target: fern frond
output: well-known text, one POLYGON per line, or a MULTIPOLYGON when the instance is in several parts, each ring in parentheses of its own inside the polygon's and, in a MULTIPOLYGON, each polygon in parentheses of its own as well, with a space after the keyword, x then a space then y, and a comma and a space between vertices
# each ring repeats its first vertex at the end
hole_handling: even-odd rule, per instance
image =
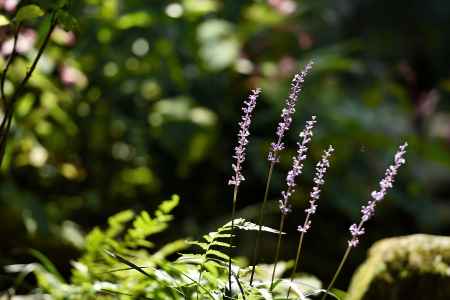
MULTIPOLYGON (((211 243, 200 242, 196 241, 187 241, 188 244, 197 246, 201 248, 202 250, 207 251, 209 247, 209 246, 211 243)), ((212 238, 211 241, 213 241, 212 238)))
POLYGON ((210 249, 204 253, 208 257, 214 256, 219 258, 220 259, 225 260, 223 261, 229 260, 229 256, 227 254, 223 253, 220 251, 212 249, 210 249))
MULTIPOLYGON (((234 225, 234 227, 241 230, 250 231, 259 231, 259 225, 248 221, 242 218, 238 218, 233 221, 234 225)), ((279 234, 280 232, 281 231, 266 226, 262 226, 260 230, 266 232, 270 233, 279 234)), ((230 221, 227 223, 218 230, 220 232, 227 231, 231 231, 232 223, 232 221, 230 221)), ((281 234, 286 234, 283 232, 281 232, 281 234)))
POLYGON ((163 231, 168 227, 168 223, 173 220, 173 216, 169 213, 177 206, 179 202, 179 198, 177 195, 173 195, 171 199, 162 202, 158 207, 152 218, 148 212, 144 211, 133 221, 133 227, 127 231, 125 238, 125 242, 128 246, 133 247, 146 247, 151 248, 154 244, 146 240, 150 236, 163 231))

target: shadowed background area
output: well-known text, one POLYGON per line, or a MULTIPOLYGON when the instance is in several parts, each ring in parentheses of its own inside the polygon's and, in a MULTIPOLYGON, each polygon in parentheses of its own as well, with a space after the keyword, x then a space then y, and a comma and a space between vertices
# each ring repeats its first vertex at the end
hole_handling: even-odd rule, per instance
MULTIPOLYGON (((39 65, 17 105, 9 142, 0 176, 0 265, 34 261, 28 251, 31 247, 43 252, 68 276, 71 260, 77 257, 84 241, 83 234, 96 225, 104 225, 108 216, 123 209, 150 210, 173 193, 180 195, 182 204, 175 212, 175 223, 164 236, 159 236, 161 242, 189 236, 198 237, 230 218, 232 189, 226 185, 231 174, 232 155, 243 101, 252 88, 261 87, 262 93, 256 109, 243 173, 247 180, 242 184, 238 201, 238 215, 256 220, 268 169, 267 156, 292 77, 312 58, 315 65, 304 86, 282 158, 274 173, 265 225, 277 226, 279 217, 277 204, 295 149, 298 133, 312 114, 317 115, 317 123, 309 157, 293 200, 293 212, 288 216, 286 230, 290 235, 281 251, 283 259, 293 259, 297 240, 296 228, 303 220, 315 164, 324 148, 332 143, 336 149, 311 230, 306 237, 301 269, 328 281, 347 244, 349 225, 359 218, 359 209, 376 187, 399 144, 409 141, 408 164, 400 171, 395 186, 368 225, 367 232, 345 269, 338 286, 346 287, 355 268, 364 258, 369 245, 383 237, 416 233, 448 234, 450 230, 450 55, 450 1, 303 0, 229 1, 207 0, 156 1, 125 0, 83 0, 73 2, 72 11, 79 21, 78 32, 69 32, 57 27, 39 65)), ((5 91, 11 94, 37 49, 45 24, 38 20, 21 29, 18 42, 19 57, 12 66, 5 91)), ((7 25, 0 28, 0 67, 12 50, 12 31, 7 25)), ((262 261, 271 262, 275 245, 275 236, 263 235, 262 261)), ((249 256, 252 250, 254 235, 243 235, 236 253, 249 256)), ((13 16, 18 1, 0 0, 1 15, 13 16)), ((3 274, 0 278, 1 290, 12 284, 15 276, 3 274)))

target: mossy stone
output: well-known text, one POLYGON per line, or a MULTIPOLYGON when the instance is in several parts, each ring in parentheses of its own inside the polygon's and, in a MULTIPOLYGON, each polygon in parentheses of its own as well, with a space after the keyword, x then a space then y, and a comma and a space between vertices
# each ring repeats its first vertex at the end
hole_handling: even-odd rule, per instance
POLYGON ((413 235, 384 239, 377 242, 370 248, 367 260, 358 268, 353 277, 349 288, 347 300, 450 300, 450 237, 417 234, 413 235))

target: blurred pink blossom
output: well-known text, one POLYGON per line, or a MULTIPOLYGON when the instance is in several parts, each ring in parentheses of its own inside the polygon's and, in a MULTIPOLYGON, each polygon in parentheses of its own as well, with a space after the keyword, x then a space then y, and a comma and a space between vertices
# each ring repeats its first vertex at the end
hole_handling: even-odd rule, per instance
POLYGON ((63 83, 67 86, 76 86, 82 88, 86 86, 87 84, 87 77, 78 69, 68 65, 62 65, 60 68, 60 78, 63 83))
POLYGON ((20 1, 21 0, 0 0, 0 8, 3 8, 5 11, 10 12, 14 12, 17 6, 20 1))
MULTIPOLYGON (((35 31, 31 29, 24 29, 19 33, 16 48, 17 53, 22 53, 20 54, 27 52, 32 49, 36 41, 37 35, 35 31)), ((11 38, 5 41, 1 46, 0 53, 4 56, 9 55, 12 53, 14 42, 14 40, 11 36, 11 38)))
POLYGON ((270 5, 275 8, 281 13, 287 15, 291 14, 295 12, 297 8, 297 4, 294 1, 290 0, 268 0, 269 5, 270 5))
POLYGON ((70 47, 75 45, 76 41, 76 37, 74 33, 71 31, 68 32, 57 26, 54 30, 52 34, 52 40, 61 45, 70 47))
POLYGON ((440 99, 438 91, 436 89, 432 89, 432 90, 420 93, 418 99, 418 103, 416 107, 416 114, 417 116, 426 117, 430 117, 435 111, 440 99))
POLYGON ((293 57, 289 56, 283 56, 279 62, 279 69, 280 73, 284 75, 288 75, 292 74, 296 70, 297 64, 296 60, 293 57))
POLYGON ((298 34, 298 41, 300 48, 304 49, 308 49, 312 47, 313 43, 314 42, 312 37, 309 33, 302 31, 301 30, 298 34))

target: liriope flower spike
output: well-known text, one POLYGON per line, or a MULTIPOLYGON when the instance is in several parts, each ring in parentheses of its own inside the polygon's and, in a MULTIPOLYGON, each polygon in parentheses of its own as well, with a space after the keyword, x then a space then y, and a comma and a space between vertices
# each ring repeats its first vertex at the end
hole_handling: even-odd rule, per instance
POLYGON ((314 180, 315 184, 311 193, 310 194, 310 198, 309 202, 310 206, 305 211, 307 215, 306 216, 303 226, 298 226, 298 231, 302 233, 306 233, 310 229, 311 225, 311 221, 310 219, 311 215, 315 214, 317 207, 317 201, 319 200, 321 191, 321 187, 324 183, 324 177, 326 172, 330 165, 329 159, 334 151, 334 148, 330 145, 328 149, 323 153, 321 160, 317 163, 316 168, 314 180))
POLYGON ((407 162, 403 157, 406 152, 407 142, 406 144, 401 145, 398 150, 394 157, 394 163, 387 169, 385 173, 385 177, 381 180, 379 184, 380 188, 379 191, 374 190, 371 194, 372 199, 368 201, 367 205, 363 206, 361 210, 362 215, 361 220, 359 224, 352 224, 349 229, 352 237, 348 242, 349 247, 356 247, 359 242, 359 237, 365 233, 365 230, 363 226, 374 214, 377 203, 383 200, 388 190, 393 187, 394 180, 399 168, 407 162))
POLYGON ((314 61, 310 61, 301 72, 295 75, 292 81, 291 86, 290 93, 287 99, 281 115, 281 119, 277 127, 276 136, 276 141, 272 142, 268 156, 268 160, 270 164, 266 181, 264 197, 259 210, 258 219, 259 229, 256 236, 252 258, 252 265, 253 263, 250 279, 250 285, 252 285, 258 258, 260 240, 265 208, 269 192, 272 175, 275 164, 279 162, 279 157, 280 153, 284 148, 283 138, 287 130, 289 129, 292 122, 292 117, 295 112, 295 106, 302 88, 305 78, 312 67, 314 61))
POLYGON ((297 151, 297 155, 293 157, 293 165, 286 178, 287 188, 285 191, 282 191, 282 199, 279 200, 279 204, 281 215, 278 238, 271 281, 270 289, 272 289, 280 250, 282 233, 284 225, 285 218, 287 214, 291 211, 291 206, 288 200, 295 191, 296 184, 296 180, 297 176, 301 174, 303 169, 303 163, 307 156, 308 146, 312 138, 313 134, 313 129, 316 122, 316 117, 312 116, 311 120, 307 122, 305 127, 299 135, 301 142, 297 142, 298 147, 297 151))
POLYGON ((286 191, 282 191, 282 199, 279 200, 279 207, 282 214, 285 215, 291 211, 291 207, 289 203, 289 198, 295 191, 296 182, 295 181, 297 176, 301 175, 303 168, 303 163, 307 156, 306 154, 308 150, 308 145, 310 142, 313 135, 312 131, 316 122, 316 116, 312 116, 311 120, 307 121, 306 125, 304 129, 299 135, 301 142, 297 142, 298 147, 297 151, 297 155, 293 157, 293 163, 291 169, 286 177, 286 181, 287 187, 286 191))
POLYGON ((367 205, 363 206, 361 210, 362 216, 359 224, 352 224, 349 229, 351 235, 351 239, 348 242, 347 248, 335 273, 322 298, 322 300, 326 299, 328 293, 332 288, 344 265, 352 249, 359 244, 359 238, 366 232, 363 226, 374 214, 377 203, 383 200, 388 190, 393 187, 394 181, 400 167, 407 162, 403 156, 405 155, 408 144, 406 143, 400 146, 394 157, 394 163, 388 167, 385 173, 385 177, 379 182, 380 190, 378 191, 374 190, 371 194, 372 199, 368 201, 367 205))
MULTIPOLYGON (((241 183, 245 178, 242 174, 242 165, 245 160, 246 149, 248 142, 248 137, 250 134, 249 128, 251 124, 251 120, 254 109, 255 109, 257 100, 261 90, 259 89, 254 89, 246 101, 245 100, 242 109, 243 114, 239 123, 238 144, 235 148, 235 153, 232 157, 236 159, 232 166, 234 174, 228 182, 228 184, 234 186, 231 220, 231 233, 229 241, 230 245, 232 245, 234 232, 234 222, 236 207, 238 189, 241 183)), ((229 292, 231 296, 231 287, 232 286, 231 277, 232 270, 231 252, 229 258, 229 292)))
POLYGON ((275 163, 279 162, 279 152, 285 148, 284 144, 282 141, 285 134, 289 129, 292 122, 292 116, 295 112, 295 106, 302 88, 303 83, 307 75, 311 69, 313 65, 313 61, 310 61, 304 68, 301 72, 296 74, 293 79, 291 85, 291 90, 281 114, 281 119, 277 127, 276 135, 277 137, 277 141, 271 144, 271 149, 268 155, 268 160, 275 163))
MULTIPOLYGON (((317 201, 319 200, 321 191, 321 186, 325 183, 324 179, 326 172, 330 165, 329 159, 334 151, 334 148, 330 145, 327 150, 324 151, 321 159, 316 165, 314 180, 314 184, 311 194, 310 192, 309 208, 305 209, 306 215, 303 225, 298 226, 298 230, 300 234, 296 255, 294 266, 291 275, 290 279, 292 283, 295 274, 297 270, 300 258, 303 241, 305 233, 310 229, 311 225, 311 216, 315 214, 317 209, 317 201)), ((287 294, 286 299, 289 299, 291 288, 289 288, 287 294)))
POLYGON ((254 109, 256 105, 257 99, 260 93, 260 89, 254 89, 252 93, 244 103, 242 110, 243 114, 239 123, 238 144, 235 148, 235 153, 232 158, 235 158, 235 163, 231 164, 234 171, 234 174, 228 182, 229 185, 239 186, 241 182, 245 180, 245 178, 241 172, 242 168, 242 164, 245 160, 245 155, 246 149, 248 142, 248 137, 250 134, 249 129, 251 122, 252 114, 254 109))

